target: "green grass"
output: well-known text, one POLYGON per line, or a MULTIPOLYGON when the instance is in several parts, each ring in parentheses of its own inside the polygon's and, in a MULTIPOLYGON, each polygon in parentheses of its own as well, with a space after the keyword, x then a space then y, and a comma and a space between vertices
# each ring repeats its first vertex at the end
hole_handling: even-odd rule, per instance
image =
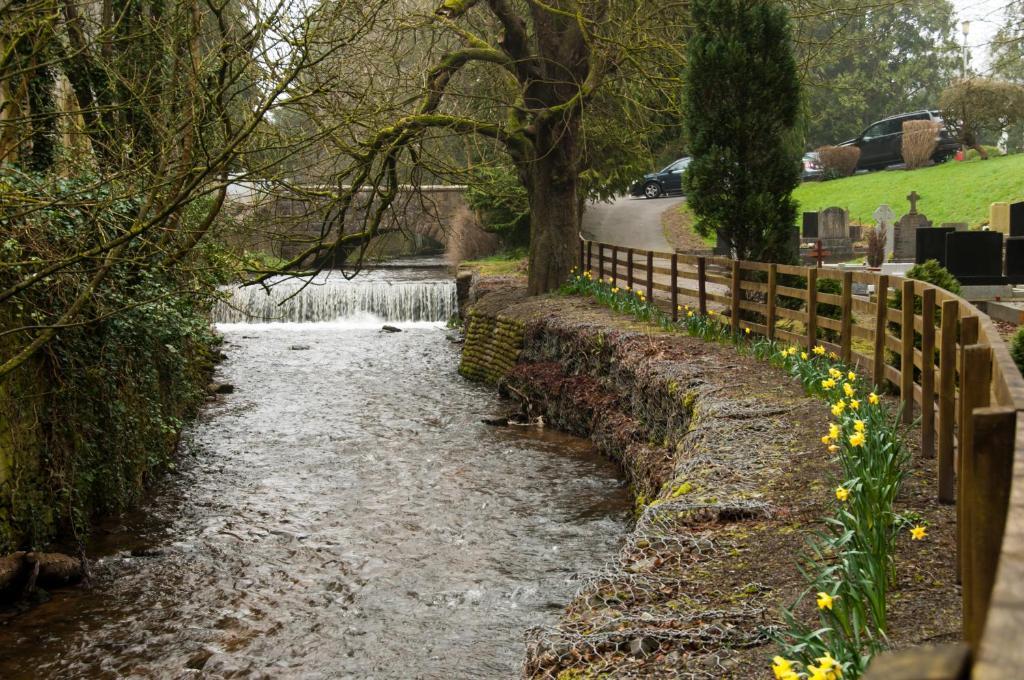
POLYGON ((523 248, 499 253, 495 255, 475 260, 463 260, 458 266, 474 269, 482 276, 525 275, 527 251, 523 248))
POLYGON ((848 209, 853 223, 874 224, 872 214, 880 204, 887 203, 899 218, 910 210, 906 196, 915 190, 921 197, 917 208, 937 226, 945 222, 967 222, 972 228, 988 223, 990 203, 1024 200, 1024 153, 1010 156, 993 157, 986 161, 976 160, 961 162, 950 161, 943 164, 913 171, 895 170, 874 172, 837 180, 804 183, 793 193, 801 211, 814 211, 833 206, 848 209))

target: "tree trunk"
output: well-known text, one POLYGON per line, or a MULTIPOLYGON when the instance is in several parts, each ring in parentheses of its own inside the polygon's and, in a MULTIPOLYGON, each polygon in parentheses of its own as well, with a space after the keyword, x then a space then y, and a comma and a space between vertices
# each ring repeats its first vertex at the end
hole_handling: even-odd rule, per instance
POLYGON ((579 237, 579 217, 577 193, 576 142, 577 122, 562 121, 541 133, 551 144, 538 144, 537 157, 528 162, 525 168, 530 206, 530 239, 528 293, 535 295, 555 290, 565 282, 575 262, 576 245, 579 237))

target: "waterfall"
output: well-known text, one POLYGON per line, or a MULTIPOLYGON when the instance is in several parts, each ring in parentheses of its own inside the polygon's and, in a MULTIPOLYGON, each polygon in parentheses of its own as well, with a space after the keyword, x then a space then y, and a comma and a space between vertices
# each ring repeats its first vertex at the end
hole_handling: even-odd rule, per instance
POLYGON ((372 276, 348 281, 339 276, 320 275, 309 286, 305 280, 295 279, 272 281, 269 292, 260 286, 236 287, 227 291, 228 295, 213 309, 213 320, 218 323, 313 322, 337 321, 371 315, 384 322, 445 322, 458 311, 455 282, 440 280, 390 280, 372 276))

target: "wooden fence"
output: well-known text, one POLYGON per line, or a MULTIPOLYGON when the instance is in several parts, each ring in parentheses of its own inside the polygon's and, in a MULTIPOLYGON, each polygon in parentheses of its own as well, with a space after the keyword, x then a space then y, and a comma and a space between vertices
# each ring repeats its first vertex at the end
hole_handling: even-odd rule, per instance
POLYGON ((623 288, 644 291, 650 300, 669 307, 674 321, 685 304, 705 315, 710 308, 726 312, 734 333, 748 327, 752 333, 808 348, 821 344, 882 387, 890 383, 901 398, 905 423, 920 415, 921 455, 936 458, 938 484, 935 491, 940 502, 958 504, 958 559, 962 589, 964 647, 928 652, 926 668, 941 660, 945 674, 921 676, 922 664, 912 649, 885 660, 884 676, 872 670, 869 676, 897 680, 928 677, 937 680, 971 677, 986 680, 1024 675, 1024 381, 991 320, 968 302, 931 284, 888 275, 636 250, 581 239, 579 246, 580 267, 623 288))

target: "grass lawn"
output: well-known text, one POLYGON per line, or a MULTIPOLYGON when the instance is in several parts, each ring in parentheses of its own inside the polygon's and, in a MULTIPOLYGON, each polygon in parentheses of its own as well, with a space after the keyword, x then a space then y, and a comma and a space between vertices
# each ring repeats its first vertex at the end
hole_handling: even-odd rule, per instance
POLYGON ((992 157, 988 161, 975 160, 960 162, 950 161, 943 164, 913 171, 899 170, 879 171, 831 181, 804 183, 793 193, 801 211, 814 211, 834 206, 848 209, 852 223, 874 224, 872 213, 883 203, 889 204, 898 218, 910 210, 906 197, 912 190, 922 197, 917 208, 937 226, 945 222, 967 222, 971 228, 988 222, 990 203, 1024 200, 1024 153, 1010 156, 992 157))
POLYGON ((502 252, 492 256, 473 260, 463 260, 458 266, 474 269, 482 276, 526 275, 527 269, 527 249, 514 249, 516 250, 502 252))

